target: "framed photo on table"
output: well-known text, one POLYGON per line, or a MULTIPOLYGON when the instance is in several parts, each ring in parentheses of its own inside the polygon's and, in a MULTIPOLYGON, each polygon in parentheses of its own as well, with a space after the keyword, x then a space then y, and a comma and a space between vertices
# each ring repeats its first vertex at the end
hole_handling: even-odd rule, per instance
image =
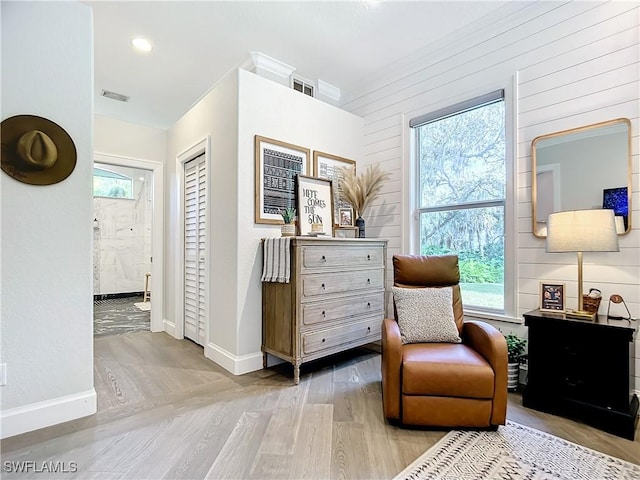
POLYGON ((354 227, 353 210, 350 206, 346 208, 339 208, 339 227, 354 227))
POLYGON ((256 135, 255 144, 255 224, 282 224, 282 218, 280 211, 290 207, 296 208, 296 175, 308 175, 310 171, 310 150, 296 145, 256 135))
POLYGON ((546 312, 565 313, 565 283, 548 283, 540 282, 540 311, 546 312))
POLYGON ((344 208, 351 207, 350 203, 340 200, 341 187, 340 183, 342 175, 340 169, 352 167, 355 168, 356 162, 352 160, 322 152, 314 151, 313 153, 314 177, 331 180, 333 185, 334 205, 334 225, 340 226, 340 214, 339 209, 344 208))
POLYGON ((325 235, 331 237, 333 236, 333 201, 332 182, 328 180, 311 177, 298 174, 296 190, 298 221, 298 235, 325 235), (321 230, 317 231, 313 230, 313 225, 321 225, 321 230))

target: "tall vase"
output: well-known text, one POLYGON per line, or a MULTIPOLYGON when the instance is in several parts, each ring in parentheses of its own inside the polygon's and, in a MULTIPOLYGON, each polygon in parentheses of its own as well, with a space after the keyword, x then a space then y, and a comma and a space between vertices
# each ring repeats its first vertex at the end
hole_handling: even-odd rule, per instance
POLYGON ((365 220, 360 216, 359 215, 355 222, 355 224, 358 229, 358 238, 365 238, 365 220))

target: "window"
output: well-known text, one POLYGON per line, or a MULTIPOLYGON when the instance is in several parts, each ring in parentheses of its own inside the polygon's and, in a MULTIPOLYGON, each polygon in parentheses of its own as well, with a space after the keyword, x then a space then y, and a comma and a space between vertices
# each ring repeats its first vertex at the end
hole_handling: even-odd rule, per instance
POLYGON ((314 85, 307 81, 297 78, 293 78, 293 89, 312 97, 314 97, 314 85))
POLYGON ((133 197, 133 178, 105 169, 97 167, 94 167, 93 186, 94 196, 103 197, 121 198, 132 199, 133 197))
POLYGON ((504 92, 500 90, 412 120, 409 125, 414 129, 418 180, 417 191, 418 242, 420 254, 429 255, 453 253, 459 256, 460 282, 465 308, 498 313, 505 313, 505 216, 507 183, 504 92))

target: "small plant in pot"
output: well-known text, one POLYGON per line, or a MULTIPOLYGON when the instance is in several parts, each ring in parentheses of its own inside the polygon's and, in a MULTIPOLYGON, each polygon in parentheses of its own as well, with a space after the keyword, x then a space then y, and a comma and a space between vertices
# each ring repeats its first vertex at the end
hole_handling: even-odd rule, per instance
POLYGON ((288 207, 283 210, 281 208, 280 213, 283 219, 284 223, 281 227, 281 236, 295 236, 296 231, 296 227, 294 222, 296 214, 296 209, 292 207, 288 207))
POLYGON ((504 336, 507 344, 508 358, 508 389, 516 390, 519 382, 519 364, 520 358, 525 352, 526 339, 521 338, 513 334, 509 334, 504 336))

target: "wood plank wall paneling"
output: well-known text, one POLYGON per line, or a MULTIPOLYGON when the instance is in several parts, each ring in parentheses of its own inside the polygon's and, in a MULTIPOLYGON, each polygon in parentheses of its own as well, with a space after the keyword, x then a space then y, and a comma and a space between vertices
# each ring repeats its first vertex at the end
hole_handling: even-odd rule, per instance
MULTIPOLYGON (((511 3, 489 18, 402 59, 356 90, 345 93, 342 107, 365 118, 363 167, 376 162, 391 173, 391 179, 367 214, 367 235, 389 238, 388 284, 392 283, 391 256, 403 249, 403 196, 410 153, 407 149, 409 119, 480 93, 478 89, 505 86, 517 75, 516 193, 517 309, 517 316, 538 306, 538 290, 540 280, 567 283, 568 306, 577 303, 577 269, 575 255, 545 254, 544 241, 531 234, 531 141, 539 135, 622 117, 632 121, 632 233, 620 238, 620 253, 585 254, 585 288, 598 287, 604 292, 600 313, 606 313, 607 298, 613 293, 621 293, 635 318, 640 317, 640 65, 640 3, 631 1, 611 2, 565 2, 511 3)), ((635 389, 640 391, 640 342, 637 338, 635 350, 636 377, 635 389)), ((503 331, 526 334, 526 327, 498 322, 503 331)))

